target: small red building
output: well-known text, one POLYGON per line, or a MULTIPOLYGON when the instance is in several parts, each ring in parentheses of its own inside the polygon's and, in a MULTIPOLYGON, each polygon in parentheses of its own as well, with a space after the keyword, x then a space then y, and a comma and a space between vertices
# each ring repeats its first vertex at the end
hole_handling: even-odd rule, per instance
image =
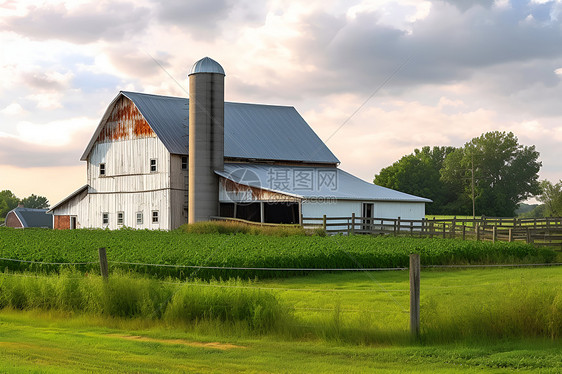
POLYGON ((53 228, 53 220, 52 215, 46 213, 48 209, 34 209, 22 207, 18 207, 8 212, 5 221, 5 226, 15 228, 28 228, 32 227, 45 228, 53 228))

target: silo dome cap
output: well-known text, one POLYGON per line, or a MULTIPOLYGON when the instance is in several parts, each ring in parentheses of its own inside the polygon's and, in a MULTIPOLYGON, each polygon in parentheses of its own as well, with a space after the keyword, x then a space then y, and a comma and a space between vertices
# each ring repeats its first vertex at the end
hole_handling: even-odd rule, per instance
POLYGON ((208 57, 205 57, 194 63, 188 75, 200 73, 213 73, 225 75, 224 70, 220 64, 214 60, 208 57))

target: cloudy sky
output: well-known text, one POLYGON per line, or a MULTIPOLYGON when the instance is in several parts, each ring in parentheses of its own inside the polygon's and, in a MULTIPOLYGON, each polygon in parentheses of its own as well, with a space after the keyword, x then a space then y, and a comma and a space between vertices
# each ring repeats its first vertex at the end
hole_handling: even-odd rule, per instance
POLYGON ((411 0, 271 0, 178 0, 46 1, 0 0, 0 189, 10 189, 21 198, 33 193, 45 195, 53 204, 86 182, 85 163, 78 161, 107 106, 121 89, 187 97, 187 72, 193 63, 206 55, 220 62, 226 72, 226 100, 294 106, 340 159, 342 168, 367 180, 404 155, 423 145, 461 145, 488 130, 514 131, 523 145, 536 145, 543 163, 540 178, 558 181, 562 176, 562 0, 465 0, 433 1, 411 0))

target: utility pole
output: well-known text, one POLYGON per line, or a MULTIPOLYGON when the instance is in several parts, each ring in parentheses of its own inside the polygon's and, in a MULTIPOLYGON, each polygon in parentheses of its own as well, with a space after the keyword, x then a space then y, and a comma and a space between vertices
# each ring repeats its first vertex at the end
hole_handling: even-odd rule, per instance
POLYGON ((471 176, 472 197, 472 203, 473 217, 473 221, 475 218, 475 189, 474 170, 474 155, 472 155, 471 176))

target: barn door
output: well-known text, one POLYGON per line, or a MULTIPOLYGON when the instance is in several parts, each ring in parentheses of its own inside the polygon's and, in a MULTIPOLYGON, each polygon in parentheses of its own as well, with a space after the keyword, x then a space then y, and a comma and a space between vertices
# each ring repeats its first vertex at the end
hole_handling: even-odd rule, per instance
POLYGON ((363 231, 371 231, 372 229, 370 225, 373 223, 373 219, 372 221, 374 210, 374 204, 372 203, 363 203, 362 206, 363 227, 363 231))
POLYGON ((76 229, 76 224, 77 220, 76 216, 71 216, 70 219, 70 229, 76 229))

